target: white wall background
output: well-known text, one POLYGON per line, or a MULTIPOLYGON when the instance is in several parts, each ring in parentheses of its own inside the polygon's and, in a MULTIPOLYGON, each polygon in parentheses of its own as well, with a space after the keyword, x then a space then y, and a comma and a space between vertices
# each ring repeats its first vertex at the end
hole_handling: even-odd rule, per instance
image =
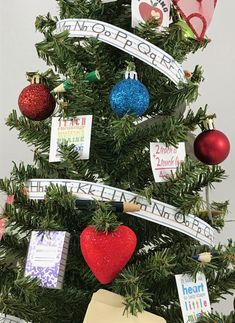
MULTIPOLYGON (((37 15, 50 12, 54 15, 58 14, 55 0, 9 0, 0 2, 0 37, 1 41, 0 58, 0 87, 1 91, 0 98, 0 178, 8 176, 12 167, 12 161, 18 162, 22 160, 31 163, 32 155, 28 147, 17 139, 17 132, 9 130, 4 123, 6 118, 12 109, 18 109, 17 103, 19 94, 24 87, 28 85, 25 76, 26 71, 43 71, 47 69, 43 61, 38 58, 34 45, 42 36, 35 32, 34 22, 37 15)), ((235 43, 233 38, 234 24, 235 1, 224 0, 218 2, 212 23, 207 32, 208 37, 212 39, 211 44, 204 51, 191 56, 189 60, 184 64, 184 69, 193 70, 196 64, 203 65, 205 80, 200 89, 201 96, 194 106, 197 108, 208 103, 210 112, 217 114, 217 129, 221 130, 229 137, 231 145, 231 152, 229 157, 222 165, 229 176, 227 180, 216 186, 211 198, 218 201, 230 200, 230 213, 226 220, 235 220, 234 184, 235 174, 235 169, 234 165, 235 159, 234 147, 235 143, 235 133, 234 129, 235 121, 235 90, 234 86, 235 62, 235 43)), ((235 238, 235 222, 227 222, 224 231, 217 237, 217 241, 226 242, 229 237, 235 238)), ((226 313, 232 309, 232 296, 227 301, 223 302, 216 308, 220 311, 226 313)))

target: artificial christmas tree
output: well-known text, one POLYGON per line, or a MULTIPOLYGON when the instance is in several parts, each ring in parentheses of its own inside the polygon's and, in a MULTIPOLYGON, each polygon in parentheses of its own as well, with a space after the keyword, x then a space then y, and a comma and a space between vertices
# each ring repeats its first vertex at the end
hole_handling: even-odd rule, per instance
MULTIPOLYGON (((174 154, 179 143, 187 142, 192 132, 208 118, 206 107, 194 112, 188 108, 189 104, 197 99, 199 85, 202 80, 202 70, 197 66, 188 78, 181 66, 188 54, 206 46, 210 41, 203 36, 205 29, 197 34, 198 39, 182 29, 182 17, 177 9, 183 1, 172 1, 169 27, 157 28, 158 18, 150 19, 132 29, 131 24, 131 0, 104 1, 57 0, 60 10, 60 18, 53 18, 50 14, 36 18, 36 27, 46 38, 36 46, 39 55, 51 68, 40 75, 43 82, 51 92, 58 104, 52 116, 40 121, 32 120, 13 111, 7 119, 7 125, 18 130, 20 139, 34 146, 34 165, 14 165, 10 179, 1 180, 0 189, 13 196, 12 203, 6 203, 4 214, 5 232, 0 245, 1 262, 0 289, 0 312, 31 322, 47 323, 60 322, 83 323, 89 303, 93 294, 102 289, 123 296, 124 307, 131 321, 142 322, 140 312, 148 311, 156 315, 156 322, 183 322, 175 278, 183 273, 196 278, 198 272, 206 278, 211 305, 235 287, 235 245, 230 239, 226 246, 214 246, 214 231, 222 230, 228 202, 211 202, 203 199, 203 190, 224 179, 224 172, 221 167, 204 165, 188 153, 183 163, 160 183, 155 182, 150 160, 150 142, 158 142, 166 145, 163 152, 174 154), (128 108, 125 115, 117 116, 110 106, 110 94, 113 87, 123 76, 128 66, 134 66, 139 80, 148 90, 150 99, 141 117, 128 108), (64 280, 59 289, 42 286, 40 279, 47 281, 47 273, 56 263, 54 245, 37 247, 32 258, 28 252, 31 234, 36 231, 42 237, 46 234, 53 236, 55 231, 69 233, 70 241, 66 251, 60 250, 60 262, 65 270, 64 280), (49 161, 52 120, 57 117, 69 128, 58 135, 58 146, 56 151, 60 156, 58 161, 49 161), (87 116, 93 116, 87 159, 81 159, 82 153, 87 147, 85 124, 87 116), (90 269, 99 268, 99 275, 112 272, 113 260, 119 262, 109 281, 97 280, 90 269), (30 260, 41 274, 35 275, 25 270, 30 260), (128 209, 117 203, 130 203, 140 206, 128 209), (201 255, 207 251, 211 254, 210 261, 205 261, 201 255), (52 91, 61 84, 65 85, 62 92, 52 91), (78 126, 78 134, 71 133, 71 127, 78 126), (99 71, 95 80, 90 78, 94 71, 99 71), (103 263, 105 267, 103 273, 99 266, 103 263), (120 228, 126 228, 124 233, 120 234, 120 228), (66 253, 67 260, 61 256, 66 253)), ((234 312, 227 316, 208 313, 201 317, 202 305, 198 302, 199 311, 198 322, 235 322, 234 312)), ((172 167, 171 161, 162 158, 158 160, 162 167, 172 167)), ((32 80, 34 73, 28 73, 28 80, 32 80)), ((189 293, 198 287, 186 289, 189 293)), ((154 158, 159 158, 157 150, 154 158)), ((155 318, 151 315, 150 323, 155 318)))

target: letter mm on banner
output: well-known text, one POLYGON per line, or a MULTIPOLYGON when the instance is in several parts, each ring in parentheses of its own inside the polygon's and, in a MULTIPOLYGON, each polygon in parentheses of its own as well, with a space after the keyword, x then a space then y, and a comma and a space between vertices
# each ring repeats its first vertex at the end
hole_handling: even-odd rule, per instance
POLYGON ((205 244, 211 247, 214 247, 214 230, 210 225, 201 219, 191 214, 186 215, 182 215, 177 208, 168 204, 167 204, 151 198, 150 204, 147 199, 134 193, 102 184, 77 180, 55 179, 32 179, 27 181, 28 197, 31 199, 44 199, 46 193, 46 189, 52 184, 60 186, 66 186, 67 190, 79 198, 84 199, 83 198, 104 201, 116 201, 137 203, 141 205, 141 210, 137 212, 126 212, 129 214, 167 227, 185 234, 197 240, 202 244, 205 244))
POLYGON ((139 37, 116 26, 100 21, 88 19, 64 19, 58 21, 56 25, 56 32, 59 33, 68 30, 70 37, 92 37, 107 43, 124 51, 134 56, 158 70, 168 77, 173 82, 177 84, 180 82, 186 82, 182 66, 174 60, 174 58, 164 51, 151 43, 139 37))

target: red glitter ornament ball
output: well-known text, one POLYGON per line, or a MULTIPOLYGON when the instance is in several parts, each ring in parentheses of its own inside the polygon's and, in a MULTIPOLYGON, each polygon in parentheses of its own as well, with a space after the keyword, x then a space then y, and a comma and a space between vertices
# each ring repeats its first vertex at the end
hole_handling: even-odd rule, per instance
POLYGON ((128 227, 123 225, 119 225, 114 232, 106 233, 100 230, 98 233, 94 227, 90 226, 84 229, 80 237, 81 250, 86 262, 95 276, 101 284, 107 284, 111 282, 125 266, 131 257, 136 247, 137 241, 136 234, 128 227))
POLYGON ((49 90, 45 85, 40 83, 36 84, 31 84, 23 89, 18 98, 18 103, 21 113, 28 118, 32 120, 37 121, 43 120, 49 117, 53 112, 55 108, 56 104, 55 100, 49 90))
POLYGON ((198 135, 194 143, 194 148, 195 156, 202 162, 208 165, 216 165, 224 161, 228 155, 230 150, 230 144, 228 139, 226 135, 222 132, 218 130, 213 129, 211 130, 207 130, 198 135))

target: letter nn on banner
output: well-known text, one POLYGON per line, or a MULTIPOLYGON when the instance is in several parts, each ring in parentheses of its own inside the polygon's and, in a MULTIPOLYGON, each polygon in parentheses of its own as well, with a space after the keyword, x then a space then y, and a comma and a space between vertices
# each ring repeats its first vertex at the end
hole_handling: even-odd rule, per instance
POLYGON ((55 179, 32 179, 27 181, 28 197, 31 199, 44 199, 46 193, 46 189, 52 184, 57 185, 62 185, 67 187, 67 190, 74 194, 77 198, 104 201, 111 201, 135 203, 139 204, 141 206, 139 211, 131 212, 124 212, 126 213, 156 223, 185 234, 197 240, 202 244, 208 245, 212 247, 214 246, 214 230, 210 225, 201 219, 191 214, 186 215, 182 215, 176 207, 153 199, 150 202, 144 197, 131 192, 98 183, 89 182, 77 180, 55 179))

